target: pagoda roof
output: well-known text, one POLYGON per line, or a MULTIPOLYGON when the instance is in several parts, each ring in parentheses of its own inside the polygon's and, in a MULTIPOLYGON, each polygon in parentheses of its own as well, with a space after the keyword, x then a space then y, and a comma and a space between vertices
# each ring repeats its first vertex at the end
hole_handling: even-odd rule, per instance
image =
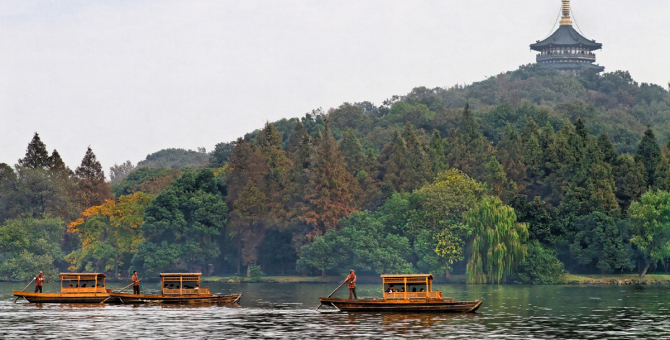
POLYGON ((602 44, 594 41, 596 40, 589 40, 580 34, 570 25, 561 25, 555 32, 546 39, 530 45, 531 50, 541 51, 546 48, 553 47, 584 47, 590 50, 596 50, 602 48, 602 44))

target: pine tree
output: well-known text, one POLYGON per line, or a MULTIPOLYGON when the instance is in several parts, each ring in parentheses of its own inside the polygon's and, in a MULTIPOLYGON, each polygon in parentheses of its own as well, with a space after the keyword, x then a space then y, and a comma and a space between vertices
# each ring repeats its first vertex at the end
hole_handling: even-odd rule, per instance
POLYGON ((447 168, 446 162, 444 140, 442 139, 439 130, 434 130, 429 146, 428 156, 431 163, 431 167, 432 173, 436 175, 447 168))
MULTIPOLYGON (((522 142, 517 132, 517 130, 508 123, 503 133, 503 136, 497 147, 498 151, 498 157, 507 177, 519 185, 522 186, 523 181, 526 177, 526 171, 525 158, 522 149, 522 142)), ((517 188, 521 191, 522 187, 517 188)))
POLYGON ((646 183, 648 187, 654 187, 656 180, 656 171, 658 166, 661 161, 661 151, 654 133, 649 125, 646 131, 645 131, 637 150, 635 157, 635 161, 643 165, 645 172, 646 183))
POLYGON ((111 191, 109 186, 105 181, 105 176, 101 165, 90 147, 88 147, 87 151, 82 161, 80 166, 76 168, 75 175, 78 180, 78 189, 80 201, 85 207, 90 207, 96 205, 100 205, 111 197, 111 191))
MULTIPOLYGON (((240 137, 235 143, 228 165, 231 169, 227 176, 225 181, 227 189, 226 203, 228 204, 229 209, 233 209, 234 202, 245 187, 249 181, 258 187, 264 185, 264 176, 269 172, 267 162, 265 157, 254 143, 247 141, 240 137)), ((263 187, 258 189, 264 190, 263 187)))
POLYGON ((449 141, 451 148, 447 156, 447 162, 450 166, 461 170, 476 179, 482 179, 485 175, 485 164, 491 151, 491 147, 482 134, 478 123, 474 115, 469 108, 469 104, 466 104, 456 130, 454 134, 450 134, 449 141))
POLYGON ((379 179, 382 183, 381 187, 385 197, 390 197, 393 192, 400 192, 404 190, 404 180, 402 176, 410 166, 408 160, 408 151, 404 140, 399 132, 395 131, 390 142, 385 145, 379 156, 379 179))
POLYGON ((431 169, 431 164, 422 142, 419 139, 411 123, 407 122, 401 134, 407 148, 407 161, 408 167, 406 167, 404 172, 401 173, 402 178, 405 182, 402 188, 408 192, 410 192, 419 188, 432 179, 433 175, 431 169))
POLYGON ((54 149, 51 156, 49 158, 49 169, 55 172, 64 173, 69 173, 70 171, 66 166, 62 159, 61 158, 58 152, 54 149))
POLYGON ((620 206, 624 215, 632 202, 637 201, 640 197, 647 189, 644 167, 641 163, 635 162, 634 158, 627 154, 622 154, 617 157, 616 164, 613 169, 616 189, 615 193, 620 206))
POLYGON ((616 148, 611 141, 607 133, 603 132, 598 136, 597 142, 599 148, 603 155, 603 161, 604 161, 610 164, 614 164, 614 162, 618 156, 618 152, 616 148))
POLYGON ((48 169, 50 165, 49 156, 48 152, 45 145, 41 140, 38 133, 36 132, 33 137, 27 148, 25 157, 19 160, 18 163, 21 166, 32 169, 48 169))
POLYGON ((327 231, 334 228, 340 219, 348 216, 356 210, 354 202, 358 187, 357 181, 346 169, 345 163, 341 155, 337 143, 330 133, 327 122, 315 150, 310 171, 310 182, 306 194, 306 202, 308 207, 302 215, 302 219, 314 228, 311 234, 316 235, 322 235, 327 231))
POLYGON ((352 129, 348 128, 344 131, 340 145, 340 149, 343 157, 347 165, 347 169, 352 176, 356 176, 364 167, 365 160, 365 156, 360 142, 352 129))
POLYGON ((274 125, 268 123, 260 132, 257 137, 260 152, 264 157, 267 163, 267 171, 264 175, 264 183, 259 185, 264 189, 264 194, 268 199, 267 203, 270 210, 270 214, 276 222, 284 221, 289 213, 282 196, 276 194, 283 191, 286 183, 285 177, 287 172, 292 165, 286 153, 282 148, 282 137, 274 125))

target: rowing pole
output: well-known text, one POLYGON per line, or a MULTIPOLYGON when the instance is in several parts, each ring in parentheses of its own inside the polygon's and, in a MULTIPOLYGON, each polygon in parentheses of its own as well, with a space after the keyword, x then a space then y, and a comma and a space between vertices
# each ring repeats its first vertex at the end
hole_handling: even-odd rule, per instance
MULTIPOLYGON (((329 298, 338 290, 347 282, 346 278, 327 298, 329 298)), ((322 303, 320 303, 320 304, 316 309, 317 312, 318 310, 322 305, 322 303)))
MULTIPOLYGON (((26 292, 25 291, 30 285, 31 284, 32 284, 34 280, 35 282, 36 277, 34 278, 30 281, 30 282, 22 291, 22 292, 26 292)), ((17 297, 14 301, 15 304, 17 301, 20 297, 21 296, 17 297)))
MULTIPOLYGON (((122 292, 129 287, 134 284, 134 282, 126 286, 117 292, 120 293, 122 292)), ((107 301, 107 300, 111 298, 111 294, 109 297, 99 303, 102 304, 107 301)), ((137 281, 139 282, 144 279, 140 279, 140 280, 137 281)))

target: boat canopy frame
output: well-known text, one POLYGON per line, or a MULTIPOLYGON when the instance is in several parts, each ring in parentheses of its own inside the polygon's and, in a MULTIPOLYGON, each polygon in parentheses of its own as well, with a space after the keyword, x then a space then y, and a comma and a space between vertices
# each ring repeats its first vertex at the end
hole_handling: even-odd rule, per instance
POLYGON ((61 294, 90 293, 106 293, 106 288, 105 283, 106 275, 103 273, 60 273, 61 281, 61 294), (65 281, 77 281, 77 287, 65 287, 64 284, 65 281), (81 287, 81 281, 94 281, 93 286, 89 287, 81 287), (98 287, 98 283, 102 283, 100 287, 98 287))
POLYGON ((433 278, 432 274, 398 274, 396 275, 381 275, 383 283, 383 291, 384 299, 401 300, 417 299, 436 298, 441 298, 441 293, 432 291, 432 282, 433 278), (403 292, 395 292, 387 293, 386 291, 389 285, 401 285, 405 288, 403 292), (414 286, 418 286, 421 285, 425 285, 425 292, 409 292, 409 287, 414 286))
POLYGON ((204 288, 200 288, 200 284, 202 273, 160 273, 161 283, 161 291, 163 295, 190 295, 197 294, 195 295, 210 294, 208 287, 204 288), (178 289, 171 289, 164 286, 169 283, 179 283, 178 289), (184 289, 184 283, 195 283, 196 287, 192 288, 184 289))

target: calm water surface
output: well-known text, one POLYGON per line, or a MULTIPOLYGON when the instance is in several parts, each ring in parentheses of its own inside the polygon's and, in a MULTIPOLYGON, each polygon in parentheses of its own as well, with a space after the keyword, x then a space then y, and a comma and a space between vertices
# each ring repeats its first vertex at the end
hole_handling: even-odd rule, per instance
MULTIPOLYGON (((553 286, 435 285, 444 295, 459 300, 481 299, 485 302, 476 314, 403 314, 381 313, 341 313, 324 307, 321 312, 314 311, 320 296, 327 296, 337 285, 329 284, 208 284, 213 292, 228 293, 243 292, 240 307, 208 306, 201 307, 146 305, 139 306, 105 305, 29 304, 22 300, 13 305, 12 290, 22 290, 25 284, 0 283, 0 339, 25 339, 29 338, 52 339, 125 339, 133 337, 139 339, 249 339, 316 339, 341 338, 382 339, 405 338, 462 338, 475 339, 498 338, 521 339, 670 339, 669 287, 665 286, 553 286)), ((358 285, 359 297, 380 297, 380 285, 358 285)), ((45 292, 58 292, 58 284, 46 284, 45 292)), ((157 289, 157 284, 145 284, 144 290, 157 289)))

